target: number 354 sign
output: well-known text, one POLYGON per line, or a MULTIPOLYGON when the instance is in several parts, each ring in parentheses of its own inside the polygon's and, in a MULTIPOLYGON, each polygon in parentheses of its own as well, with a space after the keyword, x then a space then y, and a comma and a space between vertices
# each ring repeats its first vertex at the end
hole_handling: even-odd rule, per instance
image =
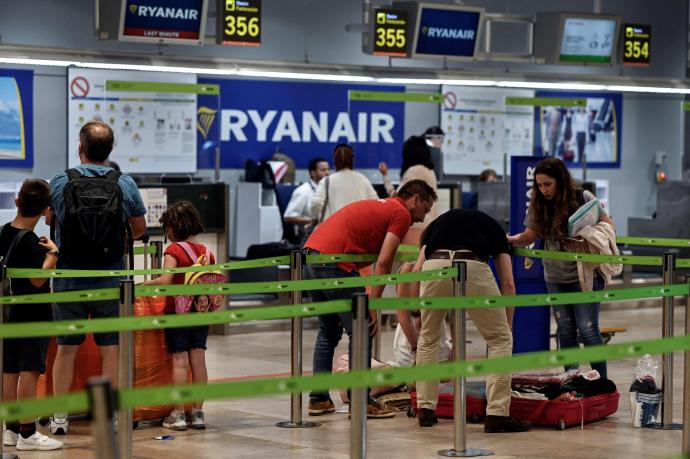
POLYGON ((651 25, 628 24, 624 24, 622 29, 623 37, 623 46, 622 61, 624 65, 645 66, 649 66, 651 54, 650 52, 651 40, 651 25))
POLYGON ((218 44, 249 46, 261 46, 261 0, 218 0, 217 7, 217 40, 218 44))

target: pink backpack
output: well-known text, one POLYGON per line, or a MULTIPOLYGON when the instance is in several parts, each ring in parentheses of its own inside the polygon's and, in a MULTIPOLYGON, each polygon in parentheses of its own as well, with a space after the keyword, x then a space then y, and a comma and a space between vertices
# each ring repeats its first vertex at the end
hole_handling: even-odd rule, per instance
MULTIPOLYGON (((201 295, 181 295, 175 296, 175 312, 179 314, 188 313, 193 305, 197 312, 215 311, 218 310, 222 303, 224 294, 203 294, 201 295)), ((222 284, 227 282, 227 278, 221 271, 210 271, 192 272, 185 272, 184 285, 207 284, 222 284)), ((192 263, 192 266, 205 266, 210 264, 211 258, 211 253, 207 247, 206 252, 198 257, 190 244, 186 242, 176 242, 176 244, 183 249, 192 263)))

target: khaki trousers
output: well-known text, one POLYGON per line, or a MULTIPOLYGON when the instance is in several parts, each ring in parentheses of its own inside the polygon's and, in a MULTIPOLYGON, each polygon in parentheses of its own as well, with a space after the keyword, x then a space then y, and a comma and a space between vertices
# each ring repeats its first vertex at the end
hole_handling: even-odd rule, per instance
MULTIPOLYGON (((512 335, 507 320, 505 308, 493 308, 489 309, 469 309, 468 314, 488 345, 490 358, 500 357, 512 355, 512 335)), ((416 360, 417 365, 438 363, 438 351, 442 324, 449 310, 422 309, 421 314, 422 321, 416 360)), ((507 374, 489 375, 486 386, 487 402, 486 415, 508 416, 511 397, 511 375, 507 374)), ((466 291, 467 295, 501 295, 491 269, 487 264, 467 259, 467 276, 466 291)), ((418 408, 436 409, 439 381, 421 381, 417 383, 417 392, 418 408)), ((448 297, 453 295, 454 278, 421 282, 420 297, 430 296, 448 297)), ((451 260, 432 259, 425 261, 422 271, 439 269, 451 266, 451 260)))

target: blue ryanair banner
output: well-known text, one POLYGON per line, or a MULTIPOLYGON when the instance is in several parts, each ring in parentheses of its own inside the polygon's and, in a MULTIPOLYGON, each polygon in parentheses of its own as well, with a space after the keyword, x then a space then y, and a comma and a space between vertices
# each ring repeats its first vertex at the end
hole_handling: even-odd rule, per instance
POLYGON ((0 69, 0 167, 23 168, 33 168, 33 71, 0 69))
POLYGON ((200 169, 214 167, 211 145, 219 142, 221 149, 221 168, 243 168, 246 159, 267 160, 278 150, 294 158, 297 168, 306 168, 311 157, 324 157, 332 163, 332 149, 339 143, 351 143, 355 152, 355 168, 376 168, 380 160, 392 167, 400 166, 404 131, 405 104, 401 102, 350 101, 348 95, 349 90, 367 90, 403 92, 404 86, 381 86, 294 82, 258 81, 200 78, 199 84, 215 84, 220 86, 220 99, 216 96, 198 95, 198 165, 200 169))

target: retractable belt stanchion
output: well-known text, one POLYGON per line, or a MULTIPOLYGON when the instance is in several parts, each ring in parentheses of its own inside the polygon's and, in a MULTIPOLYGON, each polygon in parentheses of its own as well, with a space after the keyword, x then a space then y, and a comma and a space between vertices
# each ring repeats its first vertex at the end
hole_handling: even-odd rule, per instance
MULTIPOLYGON (((663 386, 662 395, 661 418, 662 422, 654 424, 652 427, 660 429, 675 430, 681 429, 682 425, 673 423, 673 352, 662 354, 662 368, 663 386)), ((662 338, 671 338, 674 334, 674 296, 663 296, 662 323, 662 338)), ((674 253, 666 251, 663 255, 663 263, 662 268, 664 285, 672 285, 675 279, 675 265, 676 257, 674 253)))
MULTIPOLYGON (((303 332, 302 316, 291 318, 291 377, 302 377, 303 356, 302 349, 303 332)), ((302 420, 302 392, 291 392, 291 412, 290 421, 280 421, 275 426, 287 428, 308 428, 321 426, 319 423, 302 420)), ((290 268, 291 280, 302 280, 303 253, 298 250, 292 250, 290 259, 291 264, 290 268)), ((302 291, 295 291, 291 293, 292 305, 298 305, 302 303, 302 291)))
MULTIPOLYGON (((368 320, 369 316, 368 297, 366 293, 355 293, 353 297, 352 308, 353 312, 351 370, 355 371, 368 369, 367 363, 369 340, 368 320)), ((351 436, 350 457, 354 459, 366 459, 366 442, 368 389, 364 388, 352 388, 350 398, 351 436)))
MULTIPOLYGON (((685 366, 683 378, 683 449, 682 454, 686 457, 690 457, 690 350, 686 349, 684 353, 685 357, 685 366)), ((690 292, 685 297, 685 336, 690 336, 690 292)), ((690 276, 686 276, 685 281, 690 288, 690 276)))
MULTIPOLYGON (((154 249, 150 255, 150 263, 152 269, 158 269, 162 268, 163 248, 163 241, 152 241, 150 245, 154 247, 154 249)), ((159 275, 152 274, 151 278, 159 277, 159 275)))
MULTIPOLYGON (((1 257, 0 258, 0 298, 9 292, 5 292, 6 280, 6 267, 1 257)), ((3 389, 3 378, 1 377, 3 373, 3 357, 4 351, 2 338, 0 338, 0 400, 2 400, 3 389)), ((10 453, 4 453, 4 448, 3 441, 0 441, 0 458, 5 459, 13 459, 18 458, 18 456, 10 453)), ((4 322, 5 308, 9 308, 9 305, 0 305, 0 328, 4 322)))
MULTIPOLYGON (((452 449, 439 450, 438 455, 449 457, 472 457, 494 455, 493 451, 467 447, 466 443, 466 376, 453 378, 454 392, 454 445, 452 449)), ((466 359, 466 314, 464 309, 455 308, 453 312, 453 335, 454 363, 460 363, 466 359)), ((453 262, 458 274, 457 281, 454 285, 454 296, 466 296, 467 262, 453 262)))
POLYGON ((111 387, 110 380, 106 377, 93 377, 88 379, 87 391, 89 399, 92 437, 94 442, 95 455, 100 459, 120 459, 118 445, 115 439, 115 433, 113 424, 114 404, 114 395, 111 387))
POLYGON ((377 333, 373 339, 373 343, 372 345, 373 349, 372 356, 377 360, 381 361, 381 340, 382 324, 383 310, 376 310, 377 323, 379 328, 379 333, 377 333))
MULTIPOLYGON (((132 331, 119 331, 119 338, 118 390, 122 390, 131 389, 133 378, 133 346, 132 331)), ((123 459, 130 459, 132 456, 132 431, 133 423, 131 407, 124 408, 120 407, 118 410, 118 430, 120 451, 123 459)), ((120 281, 120 317, 132 317, 134 297, 134 281, 130 279, 120 281)))

